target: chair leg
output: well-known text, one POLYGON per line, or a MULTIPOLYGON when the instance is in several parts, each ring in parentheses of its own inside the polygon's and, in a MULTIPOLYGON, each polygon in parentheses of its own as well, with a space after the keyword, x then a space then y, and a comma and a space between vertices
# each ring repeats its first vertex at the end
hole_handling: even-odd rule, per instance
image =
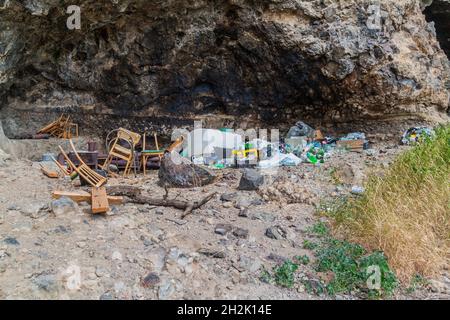
POLYGON ((123 175, 124 177, 128 175, 128 170, 130 166, 130 160, 128 160, 126 166, 124 170, 124 174, 123 175))
POLYGON ((144 154, 142 157, 142 162, 143 174, 145 177, 146 173, 147 161, 147 158, 144 154))
POLYGON ((109 155, 102 166, 101 165, 102 170, 109 172, 107 171, 109 171, 108 168, 110 163, 112 159, 109 155))

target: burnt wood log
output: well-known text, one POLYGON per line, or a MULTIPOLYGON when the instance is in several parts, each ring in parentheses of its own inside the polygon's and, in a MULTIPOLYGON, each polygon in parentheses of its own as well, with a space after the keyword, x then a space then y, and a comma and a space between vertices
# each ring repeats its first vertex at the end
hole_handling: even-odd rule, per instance
POLYGON ((192 211, 201 207, 212 199, 217 195, 217 192, 212 193, 201 199, 197 201, 189 201, 174 199, 168 199, 167 194, 162 198, 155 198, 142 194, 142 190, 138 187, 125 185, 121 185, 117 186, 111 186, 107 188, 108 195, 122 196, 126 196, 125 202, 139 204, 147 204, 156 206, 169 207, 173 207, 177 209, 184 210, 184 212, 181 218, 183 219, 187 216, 192 213, 192 211))

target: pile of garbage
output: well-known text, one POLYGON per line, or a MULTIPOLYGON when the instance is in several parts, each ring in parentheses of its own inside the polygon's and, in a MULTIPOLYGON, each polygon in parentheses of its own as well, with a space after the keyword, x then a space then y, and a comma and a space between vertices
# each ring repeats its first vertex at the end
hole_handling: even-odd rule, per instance
POLYGON ((247 167, 256 166, 260 168, 271 168, 283 166, 297 166, 303 163, 318 165, 325 163, 335 149, 345 149, 351 151, 361 151, 370 147, 364 133, 351 133, 339 139, 331 137, 325 137, 320 130, 316 130, 300 120, 290 129, 285 138, 278 141, 268 141, 257 138, 249 140, 234 132, 230 129, 196 129, 190 132, 183 146, 182 156, 190 160, 196 165, 205 165, 212 169, 223 169, 229 167, 247 167))
POLYGON ((427 127, 414 127, 405 131, 405 132, 402 137, 401 142, 402 144, 407 145, 415 144, 420 143, 426 140, 427 139, 432 138, 434 134, 433 130, 427 127))

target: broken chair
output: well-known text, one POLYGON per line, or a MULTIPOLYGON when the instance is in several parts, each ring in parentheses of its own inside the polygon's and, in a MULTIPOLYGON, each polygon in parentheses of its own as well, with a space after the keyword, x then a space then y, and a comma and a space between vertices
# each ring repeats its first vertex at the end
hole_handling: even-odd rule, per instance
POLYGON ((78 124, 70 122, 70 116, 66 117, 63 113, 58 119, 52 122, 38 131, 37 134, 49 134, 49 135, 57 138, 70 139, 74 136, 78 138, 78 124))
POLYGON ((73 170, 88 183, 93 187, 98 188, 106 184, 107 180, 106 178, 102 176, 98 173, 93 170, 85 164, 77 152, 73 143, 71 139, 69 140, 72 150, 80 164, 81 165, 77 166, 72 162, 70 158, 65 152, 61 146, 59 146, 61 153, 65 159, 66 162, 70 167, 73 170))
POLYGON ((112 160, 116 158, 126 161, 126 165, 124 171, 124 176, 128 175, 131 171, 134 160, 135 148, 141 139, 141 135, 128 130, 123 128, 118 128, 115 140, 111 141, 112 145, 109 149, 108 155, 102 167, 103 170, 108 171, 110 165, 112 160))

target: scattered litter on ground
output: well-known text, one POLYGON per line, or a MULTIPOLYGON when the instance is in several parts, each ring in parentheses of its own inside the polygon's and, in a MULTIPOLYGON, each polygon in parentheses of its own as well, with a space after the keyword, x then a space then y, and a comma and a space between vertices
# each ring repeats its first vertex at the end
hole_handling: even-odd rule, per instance
POLYGON ((357 195, 362 195, 365 191, 364 187, 358 186, 353 186, 351 190, 351 193, 357 195))
POLYGON ((315 133, 315 130, 311 127, 305 123, 301 121, 298 121, 289 131, 286 137, 287 138, 300 137, 304 137, 313 138, 315 133))
POLYGON ((402 137, 401 142, 402 144, 407 145, 418 143, 420 143, 426 139, 431 138, 434 134, 433 130, 427 127, 414 127, 405 131, 402 137))

